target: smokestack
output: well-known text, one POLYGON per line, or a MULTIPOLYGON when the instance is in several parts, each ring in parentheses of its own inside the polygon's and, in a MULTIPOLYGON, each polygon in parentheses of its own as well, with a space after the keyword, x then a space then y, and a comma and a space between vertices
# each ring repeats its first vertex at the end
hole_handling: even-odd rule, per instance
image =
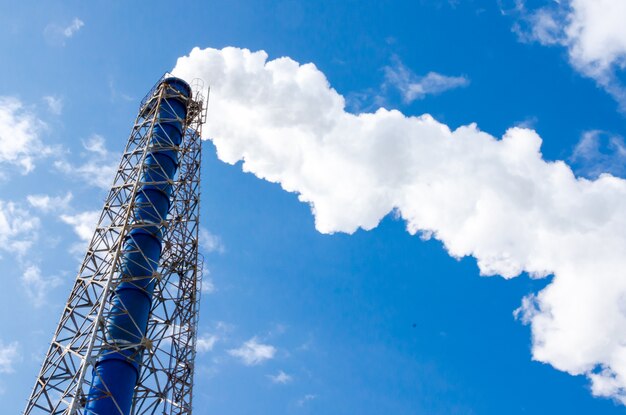
POLYGON ((106 344, 102 349, 95 365, 91 387, 86 397, 85 414, 99 415, 120 414, 126 415, 130 413, 135 386, 139 378, 139 368, 146 345, 145 336, 162 248, 162 225, 168 213, 173 180, 178 167, 178 147, 181 143, 191 90, 186 82, 178 78, 171 77, 163 80, 157 87, 155 92, 139 111, 149 111, 157 104, 156 119, 149 137, 149 146, 145 154, 141 175, 134 198, 132 214, 134 219, 124 240, 120 259, 121 281, 113 291, 110 311, 104 323, 106 344))

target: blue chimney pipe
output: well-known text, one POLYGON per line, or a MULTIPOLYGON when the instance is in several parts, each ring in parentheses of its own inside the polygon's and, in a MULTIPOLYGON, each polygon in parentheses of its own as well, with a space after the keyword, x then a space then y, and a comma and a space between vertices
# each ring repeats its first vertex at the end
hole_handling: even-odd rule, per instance
POLYGON ((120 260, 122 281, 113 291, 110 310, 105 323, 106 344, 97 359, 93 372, 93 379, 86 400, 85 415, 129 415, 137 382, 144 347, 143 342, 149 317, 156 280, 154 276, 160 262, 162 235, 161 224, 166 217, 170 206, 171 184, 178 167, 178 148, 181 143, 191 89, 186 82, 178 78, 171 77, 163 80, 159 87, 165 86, 165 91, 157 109, 157 119, 153 127, 144 163, 140 185, 135 196, 133 213, 134 225, 125 238, 120 260))

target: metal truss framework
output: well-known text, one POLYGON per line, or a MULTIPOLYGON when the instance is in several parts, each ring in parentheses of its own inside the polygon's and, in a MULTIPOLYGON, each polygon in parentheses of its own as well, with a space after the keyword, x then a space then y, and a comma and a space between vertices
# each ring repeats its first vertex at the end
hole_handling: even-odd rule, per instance
MULTIPOLYGON (((159 106, 172 91, 159 81, 143 101, 93 236, 27 404, 24 414, 74 415, 83 414, 88 392, 92 381, 92 371, 99 355, 122 350, 125 346, 108 343, 106 321, 111 309, 111 301, 115 289, 122 281, 120 260, 126 236, 133 229, 147 226, 135 218, 135 200, 139 187, 144 184, 144 160, 151 149, 152 130, 159 122, 159 106)), ((198 249, 201 143, 201 129, 205 120, 208 95, 199 80, 192 83, 193 96, 188 101, 186 120, 182 120, 184 127, 182 144, 171 148, 178 151, 179 162, 178 173, 172 184, 171 204, 168 216, 158 225, 163 233, 162 252, 158 270, 153 276, 156 282, 146 334, 141 343, 143 356, 131 414, 191 414, 195 349, 202 264, 198 249)))

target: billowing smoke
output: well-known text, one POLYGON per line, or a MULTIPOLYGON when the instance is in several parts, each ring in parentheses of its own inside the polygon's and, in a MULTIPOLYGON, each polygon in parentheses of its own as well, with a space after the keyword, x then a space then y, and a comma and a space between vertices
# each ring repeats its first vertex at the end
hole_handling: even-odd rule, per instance
POLYGON ((594 395, 614 397, 626 405, 626 181, 606 174, 593 181, 576 177, 566 163, 544 161, 540 149, 542 141, 535 131, 513 127, 500 139, 480 131, 474 124, 451 130, 428 115, 407 116, 398 111, 381 109, 374 113, 352 114, 345 111, 345 99, 332 88, 325 77, 313 64, 300 64, 287 57, 269 61, 266 53, 234 48, 195 50, 178 60, 174 73, 188 80, 199 77, 211 83, 211 100, 206 135, 215 144, 220 160, 233 164, 243 159, 243 169, 299 195, 300 200, 311 205, 318 231, 325 233, 342 232, 351 233, 360 228, 371 230, 393 209, 406 221, 408 233, 439 239, 452 257, 474 256, 483 275, 499 275, 510 279, 525 271, 535 278, 555 274, 549 285, 537 294, 524 298, 517 315, 532 326, 533 358, 561 370, 590 377, 594 395))

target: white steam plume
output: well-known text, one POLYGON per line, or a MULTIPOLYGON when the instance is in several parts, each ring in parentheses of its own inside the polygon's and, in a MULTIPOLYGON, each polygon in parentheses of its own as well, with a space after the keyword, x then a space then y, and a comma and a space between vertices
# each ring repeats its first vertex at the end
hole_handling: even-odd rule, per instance
POLYGON ((407 223, 407 231, 440 239, 453 257, 475 256, 482 274, 512 278, 525 271, 538 278, 553 273, 554 280, 538 294, 525 298, 517 314, 532 326, 533 358, 573 374, 585 374, 590 378, 594 395, 612 397, 626 403, 626 181, 606 174, 593 181, 576 177, 565 163, 544 161, 540 152, 541 138, 532 130, 512 127, 501 140, 481 131, 474 124, 451 130, 428 115, 406 116, 394 109, 356 115, 345 112, 345 99, 330 87, 326 77, 312 64, 302 65, 286 57, 267 62, 267 53, 234 48, 194 50, 179 59, 173 73, 188 80, 199 76, 211 84, 211 104, 205 132, 215 145, 220 159, 231 164, 243 159, 243 169, 299 195, 300 200, 311 204, 318 231, 326 233, 374 229, 382 218, 395 208, 407 223))

